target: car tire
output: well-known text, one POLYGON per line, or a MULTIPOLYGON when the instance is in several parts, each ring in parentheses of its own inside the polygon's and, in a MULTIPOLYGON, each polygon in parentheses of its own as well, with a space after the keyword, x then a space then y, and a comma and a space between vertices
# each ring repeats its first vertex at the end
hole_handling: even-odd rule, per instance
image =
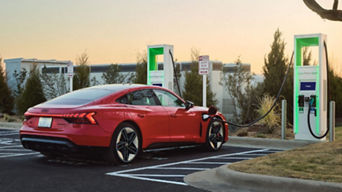
POLYGON ((123 123, 118 126, 114 132, 111 143, 111 145, 109 148, 109 160, 113 162, 124 163, 124 164, 132 162, 139 154, 141 150, 141 138, 139 130, 133 125, 129 123, 123 123))
POLYGON ((221 119, 217 117, 213 117, 210 121, 209 125, 208 126, 206 137, 206 141, 205 146, 207 150, 212 151, 218 151, 221 149, 224 142, 224 125, 221 119))

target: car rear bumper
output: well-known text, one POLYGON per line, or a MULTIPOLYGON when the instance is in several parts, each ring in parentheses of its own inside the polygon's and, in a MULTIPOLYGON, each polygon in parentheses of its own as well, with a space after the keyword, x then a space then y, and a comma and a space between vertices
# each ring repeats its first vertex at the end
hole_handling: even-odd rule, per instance
POLYGON ((76 125, 58 129, 56 128, 35 128, 28 126, 24 124, 20 131, 20 137, 25 140, 21 140, 25 142, 30 142, 60 145, 68 146, 69 148, 73 145, 80 146, 107 147, 109 147, 111 140, 112 133, 105 131, 100 127, 96 125, 76 125))
POLYGON ((37 136, 29 135, 21 135, 20 138, 21 142, 24 147, 25 148, 37 151, 53 151, 66 152, 70 151, 71 152, 76 151, 80 148, 79 147, 69 140, 67 139, 55 137, 37 136))
POLYGON ((54 137, 43 136, 27 135, 20 135, 20 139, 22 144, 24 148, 34 150, 34 151, 45 152, 61 153, 65 154, 72 153, 96 151, 97 152, 101 152, 107 149, 108 148, 103 147, 83 146, 76 145, 76 144, 69 140, 64 138, 54 137))

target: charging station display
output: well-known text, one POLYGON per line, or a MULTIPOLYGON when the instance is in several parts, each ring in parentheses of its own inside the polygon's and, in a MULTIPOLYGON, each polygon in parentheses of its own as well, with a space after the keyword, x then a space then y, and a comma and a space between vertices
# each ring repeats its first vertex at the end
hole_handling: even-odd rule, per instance
MULTIPOLYGON (((318 140, 311 134, 309 128, 316 135, 322 135, 327 129, 327 71, 325 53, 323 46, 326 36, 322 34, 314 34, 310 35, 295 35, 295 49, 294 72, 294 127, 295 139, 310 140, 318 140), (319 50, 319 58, 318 65, 312 66, 303 66, 302 55, 302 48, 311 46, 318 46, 319 50)), ((320 139, 325 141, 325 138, 320 139)))

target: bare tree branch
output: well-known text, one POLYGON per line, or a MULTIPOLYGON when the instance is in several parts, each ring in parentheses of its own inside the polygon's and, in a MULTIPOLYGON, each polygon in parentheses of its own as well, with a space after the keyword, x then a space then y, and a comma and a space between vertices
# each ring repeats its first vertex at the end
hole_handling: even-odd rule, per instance
POLYGON ((308 8, 315 12, 319 15, 324 19, 326 19, 334 21, 342 21, 342 10, 338 10, 338 0, 334 0, 333 8, 332 10, 326 9, 325 9, 319 5, 316 1, 317 0, 303 0, 303 1, 308 8))
POLYGON ((338 0, 334 0, 333 9, 334 10, 336 11, 338 7, 338 0))

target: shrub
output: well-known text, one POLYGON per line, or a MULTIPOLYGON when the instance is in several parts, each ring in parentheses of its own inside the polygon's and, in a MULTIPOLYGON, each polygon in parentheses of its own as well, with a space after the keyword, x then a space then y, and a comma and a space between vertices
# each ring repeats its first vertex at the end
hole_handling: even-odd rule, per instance
MULTIPOLYGON (((259 122, 265 126, 266 126, 268 133, 274 133, 272 132, 276 129, 275 128, 279 127, 280 123, 280 117, 276 112, 276 110, 278 106, 276 105, 274 109, 264 118, 259 122)), ((265 114, 271 107, 275 101, 275 98, 268 95, 266 95, 260 99, 259 100, 259 106, 257 110, 257 112, 260 116, 265 114)))

